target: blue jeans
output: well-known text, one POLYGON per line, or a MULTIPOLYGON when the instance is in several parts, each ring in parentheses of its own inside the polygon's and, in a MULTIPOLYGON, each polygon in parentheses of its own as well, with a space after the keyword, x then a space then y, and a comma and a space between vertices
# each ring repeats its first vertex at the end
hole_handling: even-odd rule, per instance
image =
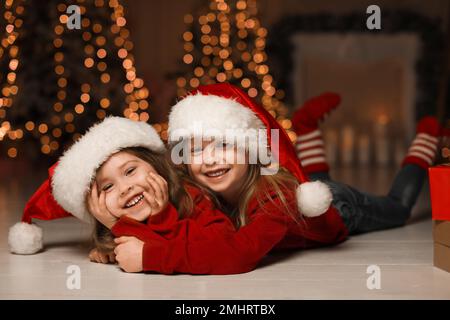
POLYGON ((332 181, 329 176, 328 172, 322 172, 314 173, 309 176, 311 180, 320 180, 328 185, 333 195, 333 205, 337 209, 349 231, 350 234, 358 234, 378 230, 396 227, 404 225, 410 216, 412 208, 415 204, 423 184, 426 177, 426 170, 414 164, 408 164, 401 169, 396 176, 390 191, 386 196, 376 196, 365 193, 358 190, 345 184, 332 181))

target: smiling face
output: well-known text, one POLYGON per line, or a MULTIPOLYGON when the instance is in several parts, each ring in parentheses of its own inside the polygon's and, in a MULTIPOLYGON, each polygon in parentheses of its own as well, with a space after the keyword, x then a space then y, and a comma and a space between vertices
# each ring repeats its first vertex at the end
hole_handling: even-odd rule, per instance
POLYGON ((223 197, 227 202, 231 204, 237 201, 239 195, 239 191, 246 178, 248 171, 248 160, 243 163, 239 163, 238 158, 243 156, 246 159, 245 151, 240 150, 235 147, 227 145, 222 142, 203 140, 202 146, 195 146, 192 140, 190 165, 188 163, 188 168, 189 174, 193 177, 195 181, 209 188, 223 197))
POLYGON ((147 162, 127 152, 121 151, 111 156, 100 168, 97 172, 96 181, 99 192, 104 191, 105 197, 106 207, 115 217, 119 218, 124 215, 128 216, 138 221, 143 221, 148 218, 151 212, 150 204, 144 199, 143 192, 147 190, 147 184, 146 179, 148 172, 152 172, 156 173, 155 169, 147 162))

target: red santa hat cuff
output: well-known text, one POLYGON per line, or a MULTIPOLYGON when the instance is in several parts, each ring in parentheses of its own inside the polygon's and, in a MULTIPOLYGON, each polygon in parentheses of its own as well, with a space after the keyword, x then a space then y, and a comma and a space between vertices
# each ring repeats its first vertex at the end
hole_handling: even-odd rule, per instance
POLYGON ((31 224, 32 219, 51 220, 72 215, 85 222, 92 223, 92 219, 85 205, 85 197, 95 176, 97 169, 113 154, 127 147, 144 147, 157 152, 165 152, 165 145, 154 128, 147 123, 134 121, 119 117, 109 117, 90 128, 87 133, 68 149, 55 165, 50 168, 49 177, 34 194, 27 203, 24 210, 22 221, 11 227, 9 231, 8 240, 11 252, 21 254, 33 254, 42 249, 43 243, 42 231, 37 225, 31 224))
POLYGON ((314 217, 326 213, 332 201, 332 194, 327 185, 319 181, 310 182, 306 175, 296 154, 295 149, 287 134, 272 115, 261 106, 254 102, 248 95, 238 88, 228 83, 222 83, 199 87, 173 106, 169 118, 169 142, 175 142, 184 137, 195 136, 200 132, 216 132, 221 136, 225 136, 230 132, 249 132, 256 129, 265 129, 266 145, 270 145, 272 128, 278 130, 279 137, 277 150, 270 150, 280 166, 286 168, 296 177, 300 184, 297 190, 297 201, 300 212, 307 217, 314 217))

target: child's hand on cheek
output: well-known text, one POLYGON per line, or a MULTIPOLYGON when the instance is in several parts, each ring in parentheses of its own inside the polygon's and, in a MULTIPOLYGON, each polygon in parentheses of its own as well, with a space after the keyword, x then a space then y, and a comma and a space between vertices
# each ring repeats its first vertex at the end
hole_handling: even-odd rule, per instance
POLYGON ((161 212, 166 208, 169 201, 168 185, 164 178, 157 174, 152 172, 149 172, 146 178, 148 184, 147 187, 147 191, 143 193, 145 198, 149 204, 151 208, 151 215, 155 215, 161 212))
POLYGON ((97 186, 94 181, 91 192, 87 197, 87 203, 89 212, 102 224, 109 229, 111 229, 117 221, 118 219, 112 215, 110 211, 107 209, 106 205, 105 196, 105 192, 102 190, 99 197, 98 193, 97 186))
POLYGON ((116 260, 121 268, 126 272, 140 272, 143 270, 142 261, 142 254, 144 242, 140 240, 135 237, 129 237, 123 236, 113 240, 117 245, 114 251, 116 255, 116 260))

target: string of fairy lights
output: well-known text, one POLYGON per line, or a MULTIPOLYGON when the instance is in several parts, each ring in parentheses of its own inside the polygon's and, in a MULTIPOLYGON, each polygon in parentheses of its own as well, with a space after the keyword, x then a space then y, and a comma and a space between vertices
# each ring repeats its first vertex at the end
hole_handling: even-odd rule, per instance
MULTIPOLYGON (((5 31, 1 38, 0 59, 4 57, 9 60, 8 66, 9 70, 6 76, 6 82, 2 80, 2 85, 0 101, 0 142, 5 139, 16 140, 22 139, 24 135, 24 130, 21 128, 14 128, 12 124, 8 121, 6 121, 7 109, 12 107, 14 95, 17 95, 19 89, 15 82, 17 76, 16 71, 19 65, 19 48, 14 44, 19 36, 20 29, 23 24, 23 20, 19 17, 24 13, 24 7, 20 5, 13 10, 13 0, 6 0, 4 3, 5 12, 3 18, 6 23, 5 31)), ((9 157, 15 157, 17 154, 17 148, 9 148, 7 152, 9 157)))
POLYGON ((284 97, 284 91, 275 89, 274 80, 267 64, 267 55, 265 51, 266 43, 267 29, 262 27, 257 15, 257 0, 211 0, 209 10, 206 14, 200 14, 197 20, 190 14, 185 15, 184 20, 188 30, 183 35, 185 53, 183 57, 183 63, 187 65, 193 70, 186 76, 177 78, 177 94, 181 96, 201 85, 230 81, 236 82, 247 92, 249 96, 258 100, 280 124, 288 133, 291 140, 295 142, 296 134, 291 130, 292 124, 290 120, 285 118, 289 111, 280 100, 284 97), (195 30, 197 21, 200 29, 200 34, 195 34, 190 30, 195 30), (196 48, 196 37, 200 38, 200 48, 196 48))
MULTIPOLYGON (((276 89, 267 61, 268 57, 265 51, 267 31, 261 24, 257 16, 257 0, 211 0, 208 12, 199 16, 197 21, 192 14, 185 15, 184 21, 191 31, 197 22, 200 30, 200 48, 196 48, 195 39, 198 35, 189 30, 183 33, 184 51, 183 62, 191 68, 189 75, 177 78, 178 96, 183 95, 202 84, 230 81, 237 82, 253 98, 257 99, 278 121, 287 131, 291 139, 295 141, 295 134, 291 129, 292 124, 285 116, 289 113, 280 100, 284 97, 284 91, 276 89)), ((106 91, 90 82, 86 81, 80 85, 80 94, 78 103, 68 105, 66 89, 70 80, 70 71, 65 63, 64 49, 68 17, 66 13, 67 3, 61 2, 56 7, 59 18, 53 27, 54 67, 57 90, 52 108, 53 114, 48 122, 29 119, 23 127, 17 126, 7 120, 7 110, 14 107, 14 99, 19 90, 16 80, 20 62, 20 49, 15 43, 19 37, 25 11, 24 0, 4 0, 4 17, 6 27, 0 41, 0 59, 9 59, 6 81, 2 81, 0 104, 0 142, 7 139, 13 141, 23 139, 27 133, 39 138, 42 154, 49 154, 62 147, 59 140, 63 133, 71 134, 74 141, 78 139, 80 135, 74 123, 75 118, 83 114, 89 108, 97 107, 95 114, 99 120, 107 116, 111 101, 106 91), (98 106, 92 105, 93 97, 100 102, 98 106)), ((117 54, 121 62, 127 81, 121 86, 126 98, 123 107, 123 115, 131 120, 149 121, 149 104, 147 100, 150 94, 142 79, 137 76, 134 57, 131 52, 133 47, 124 12, 124 8, 118 0, 94 0, 95 7, 109 7, 112 11, 110 15, 115 53, 107 49, 107 43, 111 39, 104 36, 105 26, 90 19, 86 12, 85 0, 77 0, 76 4, 80 7, 84 58, 83 67, 89 70, 97 69, 100 83, 106 85, 110 82, 111 76, 105 58, 111 54, 117 54)), ((163 139, 167 140, 167 123, 153 125, 163 139)), ((18 146, 7 149, 8 157, 15 158, 18 154, 18 146)))
MULTIPOLYGON (((53 44, 55 51, 54 58, 57 92, 53 106, 54 113, 48 122, 36 122, 31 119, 25 123, 24 128, 13 128, 12 124, 6 120, 7 116, 6 108, 13 108, 13 98, 17 93, 19 88, 15 83, 17 69, 19 65, 19 48, 13 44, 19 36, 23 21, 20 17, 24 12, 23 0, 6 0, 4 4, 5 11, 4 18, 7 23, 1 42, 0 57, 8 54, 10 71, 7 76, 7 82, 2 89, 0 101, 0 142, 7 138, 11 140, 20 140, 28 133, 38 136, 41 144, 41 152, 46 155, 62 147, 58 141, 64 132, 72 134, 72 138, 75 142, 80 136, 74 123, 75 117, 83 114, 87 108, 95 107, 90 103, 94 95, 98 97, 99 103, 95 114, 99 120, 105 118, 111 105, 107 92, 87 81, 81 84, 79 100, 75 105, 66 105, 67 93, 66 89, 70 78, 70 71, 64 64, 64 36, 68 30, 67 24, 69 17, 66 12, 67 4, 62 2, 57 5, 59 20, 55 22, 53 44)), ((115 52, 121 60, 127 81, 123 84, 122 89, 126 95, 123 110, 123 116, 136 121, 149 121, 148 104, 149 90, 145 87, 143 79, 137 76, 134 57, 131 52, 134 46, 129 37, 130 33, 126 26, 127 21, 124 15, 124 8, 118 0, 95 0, 94 5, 98 8, 107 6, 112 9, 110 30, 114 37, 115 52)), ((115 54, 106 50, 107 39, 103 34, 105 26, 93 21, 86 14, 85 0, 76 0, 81 16, 82 38, 84 42, 84 68, 91 70, 95 68, 98 70, 100 83, 106 85, 110 82, 111 78, 105 58, 110 54, 115 54)), ((18 147, 10 147, 7 151, 9 158, 15 158, 18 153, 18 147)), ((155 127, 164 137, 166 127, 159 125, 155 127)))

